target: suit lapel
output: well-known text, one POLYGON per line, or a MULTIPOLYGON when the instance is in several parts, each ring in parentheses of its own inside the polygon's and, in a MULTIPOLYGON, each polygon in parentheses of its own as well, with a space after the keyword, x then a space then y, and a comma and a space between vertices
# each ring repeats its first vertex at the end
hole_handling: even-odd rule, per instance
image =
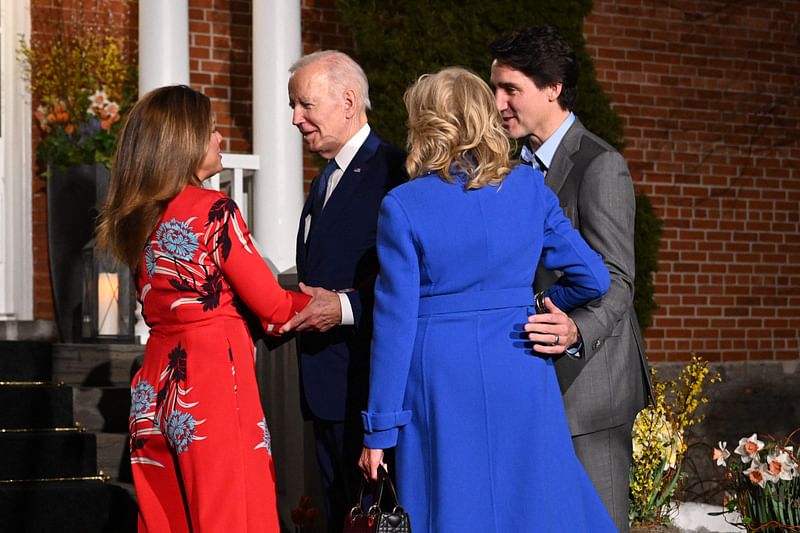
POLYGON ((320 215, 320 220, 335 220, 345 213, 350 204, 350 200, 359 188, 360 184, 366 179, 369 172, 369 165, 371 158, 375 155, 380 144, 380 139, 372 130, 341 177, 341 179, 333 191, 320 215))
POLYGON ((574 122, 567 131, 555 153, 546 177, 546 183, 557 195, 561 189, 575 164, 574 159, 574 155, 579 151, 581 138, 585 130, 581 122, 576 118, 574 122))
POLYGON ((302 271, 302 268, 306 262, 311 236, 311 229, 313 228, 313 220, 308 220, 312 227, 308 229, 309 234, 307 239, 305 239, 308 216, 312 210, 313 199, 317 197, 317 191, 320 182, 318 174, 312 182, 309 192, 301 212, 296 245, 296 259, 298 271, 302 271))

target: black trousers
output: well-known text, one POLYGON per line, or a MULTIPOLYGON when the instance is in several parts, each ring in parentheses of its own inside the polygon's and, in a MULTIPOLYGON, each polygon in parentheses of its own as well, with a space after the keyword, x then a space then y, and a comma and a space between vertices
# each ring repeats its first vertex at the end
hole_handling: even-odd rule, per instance
POLYGON ((324 502, 323 503, 327 521, 327 532, 332 533, 341 533, 345 516, 354 505, 362 476, 358 467, 358 460, 362 451, 363 435, 360 419, 341 422, 314 420, 313 425, 315 441, 315 449, 319 470, 324 502))

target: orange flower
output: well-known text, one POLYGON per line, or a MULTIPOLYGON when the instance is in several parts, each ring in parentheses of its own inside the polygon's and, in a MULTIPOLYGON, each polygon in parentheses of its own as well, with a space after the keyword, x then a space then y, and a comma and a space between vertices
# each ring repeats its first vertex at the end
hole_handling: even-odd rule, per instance
POLYGON ((757 452, 758 452, 760 448, 759 447, 755 442, 749 441, 744 445, 745 450, 748 455, 753 455, 757 452))
POLYGON ((753 469, 748 475, 750 481, 756 484, 762 484, 764 480, 764 478, 763 474, 760 470, 756 469, 753 469))
POLYGON ((67 124, 65 127, 65 131, 68 135, 72 135, 75 129, 75 126, 72 124, 67 124))

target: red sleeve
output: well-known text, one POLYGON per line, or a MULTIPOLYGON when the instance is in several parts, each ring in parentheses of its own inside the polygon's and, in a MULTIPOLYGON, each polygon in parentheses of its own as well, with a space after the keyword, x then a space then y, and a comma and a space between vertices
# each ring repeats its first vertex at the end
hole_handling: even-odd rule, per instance
POLYGON ((311 297, 300 292, 284 290, 278 283, 274 275, 253 245, 249 231, 235 202, 226 196, 221 196, 210 208, 205 235, 211 260, 218 266, 235 293, 256 315, 263 324, 265 331, 270 332, 277 329, 290 318, 305 307, 311 297))

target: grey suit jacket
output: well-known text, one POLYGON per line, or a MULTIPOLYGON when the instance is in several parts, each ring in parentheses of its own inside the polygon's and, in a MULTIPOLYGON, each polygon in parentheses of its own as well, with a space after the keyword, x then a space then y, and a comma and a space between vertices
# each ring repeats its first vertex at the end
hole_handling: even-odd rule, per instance
MULTIPOLYGON (((631 422, 646 403, 651 393, 646 355, 633 305, 635 267, 633 238, 635 211, 635 199, 632 180, 623 157, 602 139, 590 132, 576 119, 557 149, 546 175, 546 183, 559 197, 562 209, 590 246, 602 256, 610 274, 611 284, 608 293, 600 300, 592 302, 570 313, 583 339, 582 359, 574 359, 565 355, 558 358, 555 365, 562 391, 572 436, 587 434, 631 422)), ((534 284, 537 291, 547 288, 560 274, 547 271, 539 267, 534 284)))

